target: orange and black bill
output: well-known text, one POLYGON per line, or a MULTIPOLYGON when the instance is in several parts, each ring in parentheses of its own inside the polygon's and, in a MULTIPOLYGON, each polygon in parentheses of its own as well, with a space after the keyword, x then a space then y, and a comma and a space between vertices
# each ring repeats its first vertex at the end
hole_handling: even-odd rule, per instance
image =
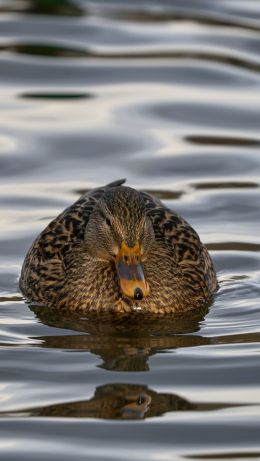
POLYGON ((140 247, 138 243, 133 247, 130 248, 127 244, 123 243, 118 254, 116 258, 116 265, 120 286, 123 293, 127 296, 135 299, 140 300, 144 297, 148 296, 149 292, 149 286, 145 279, 143 267, 140 257, 140 247))

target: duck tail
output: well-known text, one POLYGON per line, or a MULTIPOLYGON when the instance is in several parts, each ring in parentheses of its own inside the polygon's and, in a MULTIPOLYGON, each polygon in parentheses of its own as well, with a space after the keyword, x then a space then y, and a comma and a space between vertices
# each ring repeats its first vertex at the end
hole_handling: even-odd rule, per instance
POLYGON ((120 179, 112 182, 106 185, 105 187, 116 187, 120 186, 126 182, 126 181, 125 177, 124 179, 120 179))

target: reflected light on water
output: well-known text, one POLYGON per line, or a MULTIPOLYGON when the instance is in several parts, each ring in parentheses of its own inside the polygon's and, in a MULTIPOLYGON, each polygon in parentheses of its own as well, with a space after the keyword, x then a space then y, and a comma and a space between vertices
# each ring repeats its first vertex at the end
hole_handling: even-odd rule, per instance
POLYGON ((74 461, 111 460, 260 459, 259 422, 260 264, 259 215, 260 169, 259 144, 260 94, 259 89, 260 3, 256 1, 161 0, 133 1, 18 0, 0 2, 1 37, 0 50, 0 397, 0 460, 74 461), (87 190, 125 176, 128 185, 151 192, 190 222, 211 251, 221 287, 211 304, 188 318, 145 318, 137 312, 129 317, 107 319, 50 312, 42 306, 30 306, 23 300, 17 286, 23 258, 36 235, 59 213, 87 190))

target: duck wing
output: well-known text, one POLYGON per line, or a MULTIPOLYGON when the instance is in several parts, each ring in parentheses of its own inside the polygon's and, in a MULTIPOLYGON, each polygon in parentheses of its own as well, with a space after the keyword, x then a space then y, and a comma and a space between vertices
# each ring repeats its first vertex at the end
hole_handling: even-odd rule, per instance
POLYGON ((145 192, 141 192, 142 196, 145 201, 147 213, 151 220, 153 225, 156 240, 162 242, 163 246, 168 248, 175 262, 178 266, 187 284, 193 285, 199 285, 206 298, 217 289, 217 282, 216 275, 213 263, 208 251, 191 225, 183 218, 172 210, 168 208, 158 199, 145 192))
MULTIPOLYGON (((105 192, 107 188, 120 186, 126 181, 122 179, 113 182, 103 187, 86 192, 73 204, 66 209, 50 223, 36 239, 29 250, 24 261, 22 269, 19 283, 21 290, 28 299, 37 299, 40 301, 46 300, 47 294, 53 298, 55 291, 59 292, 59 288, 64 283, 65 271, 65 257, 72 247, 79 244, 84 238, 85 229, 91 214, 100 198, 105 192)), ((48 300, 54 301, 52 298, 48 300)))

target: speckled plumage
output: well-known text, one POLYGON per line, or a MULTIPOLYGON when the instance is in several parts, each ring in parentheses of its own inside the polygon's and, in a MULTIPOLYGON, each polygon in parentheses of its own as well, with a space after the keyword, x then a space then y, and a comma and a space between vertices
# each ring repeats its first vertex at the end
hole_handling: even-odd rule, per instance
MULTIPOLYGON (((210 255, 191 226, 181 217, 166 207, 157 199, 147 193, 135 191, 122 185, 124 181, 117 181, 109 185, 86 193, 50 223, 35 241, 28 252, 23 265, 20 281, 20 288, 26 298, 54 308, 81 312, 109 310, 128 312, 138 309, 153 313, 167 313, 188 311, 204 304, 211 298, 217 288, 217 279, 210 255), (115 268, 112 262, 93 258, 87 249, 85 243, 85 231, 90 217, 99 202, 108 194, 127 198, 126 203, 120 199, 117 208, 118 216, 122 211, 122 221, 127 229, 129 213, 135 216, 135 210, 131 200, 131 194, 135 194, 134 202, 138 196, 145 213, 152 222, 155 239, 143 264, 145 276, 150 286, 150 295, 140 301, 123 296, 120 289, 115 268)), ((128 233, 134 234, 133 219, 128 233)), ((139 225, 138 218, 135 225, 139 225)))

